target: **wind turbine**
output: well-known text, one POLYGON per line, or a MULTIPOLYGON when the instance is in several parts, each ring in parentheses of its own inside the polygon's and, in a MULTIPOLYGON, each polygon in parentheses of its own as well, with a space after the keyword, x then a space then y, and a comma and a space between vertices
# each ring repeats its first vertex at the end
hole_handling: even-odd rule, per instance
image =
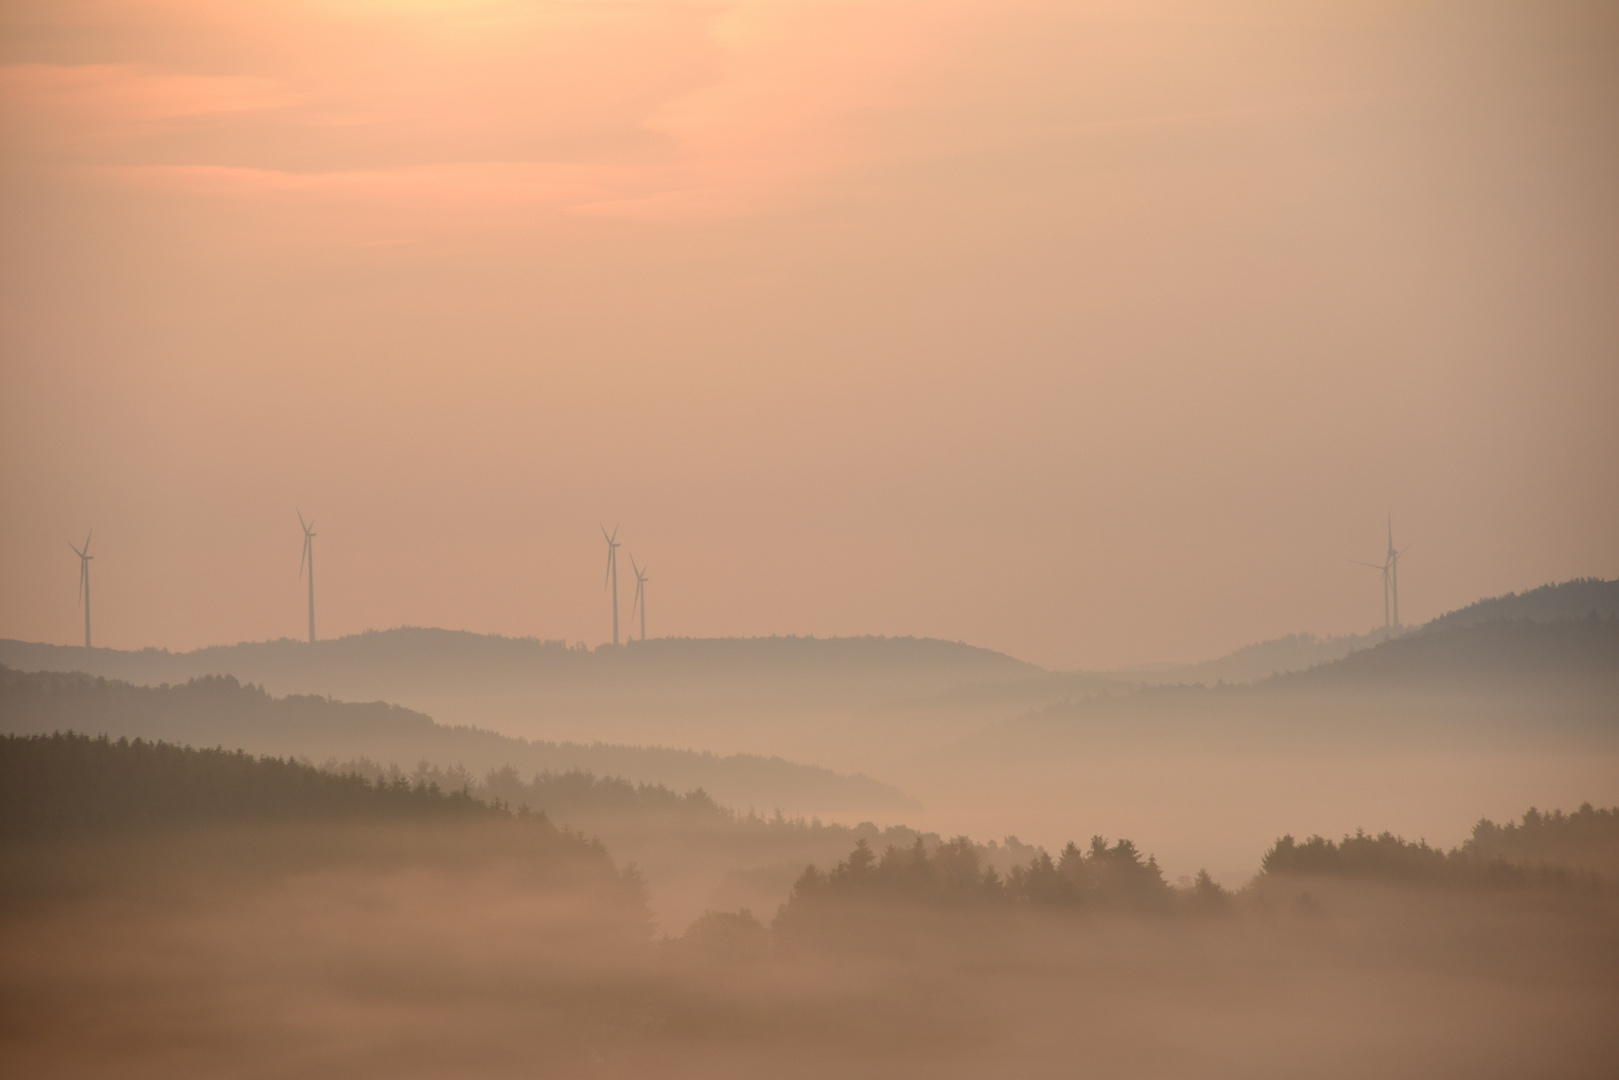
POLYGON ((1400 557, 1411 545, 1407 545, 1405 549, 1395 549, 1392 539, 1392 520, 1390 514, 1388 522, 1388 543, 1385 560, 1382 564, 1374 564, 1356 560, 1350 560, 1360 565, 1381 570, 1383 581, 1385 612, 1385 634, 1392 634, 1400 628, 1398 601, 1397 563, 1400 557))
POLYGON ((80 595, 84 605, 85 619, 85 648, 92 648, 89 563, 93 557, 88 552, 92 531, 87 536, 86 541, 82 549, 69 543, 70 548, 74 550, 81 560, 80 595))
POLYGON ((618 592, 616 550, 619 544, 616 540, 617 525, 610 535, 603 524, 601 528, 608 545, 607 568, 607 579, 611 586, 612 600, 613 644, 617 647, 620 643, 618 592))
POLYGON ((1388 535, 1386 561, 1388 567, 1389 591, 1392 601, 1392 625, 1397 631, 1401 626, 1398 599, 1398 580, 1397 569, 1398 559, 1413 545, 1407 544, 1405 548, 1396 550, 1392 538, 1392 520, 1390 514, 1388 522, 1388 535))
POLYGON ((1390 594, 1392 564, 1388 561, 1382 564, 1375 564, 1364 562, 1360 560, 1350 560, 1356 564, 1380 570, 1382 574, 1385 614, 1385 634, 1391 633, 1390 594))
POLYGON ((317 535, 313 530, 313 521, 305 522, 299 510, 297 515, 304 532, 304 542, 300 565, 300 576, 303 576, 306 563, 308 571, 308 594, 309 620, 308 639, 310 644, 314 644, 316 640, 315 607, 313 575, 313 539, 317 535))
POLYGON ((644 642, 646 638, 645 584, 649 580, 646 574, 646 568, 642 568, 637 565, 632 554, 631 559, 632 565, 637 581, 632 608, 632 618, 638 607, 640 615, 640 640, 644 642))

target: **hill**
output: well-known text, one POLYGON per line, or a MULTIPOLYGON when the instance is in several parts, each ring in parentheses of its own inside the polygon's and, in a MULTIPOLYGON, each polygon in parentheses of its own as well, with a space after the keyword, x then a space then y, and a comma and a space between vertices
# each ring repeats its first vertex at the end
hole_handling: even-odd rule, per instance
POLYGON ((1279 674, 1252 685, 1145 687, 1129 693, 1073 699, 1036 710, 963 741, 963 751, 1021 756, 1123 745, 1256 750, 1390 749, 1442 745, 1471 751, 1506 746, 1611 747, 1619 738, 1619 621, 1591 618, 1541 623, 1526 619, 1440 626, 1399 637, 1301 672, 1279 674))
POLYGON ((1144 685, 1239 683, 1254 683, 1279 673, 1303 670, 1342 658, 1359 649, 1367 648, 1384 640, 1386 635, 1379 630, 1364 634, 1321 637, 1307 633, 1297 633, 1247 646, 1215 659, 1191 665, 1168 665, 1122 670, 1115 673, 1119 678, 1144 685))
POLYGON ((1601 619, 1619 619, 1619 580, 1581 578, 1558 584, 1548 584, 1521 594, 1513 593, 1483 600, 1431 620, 1423 629, 1450 628, 1501 620, 1528 620, 1540 622, 1566 621, 1585 618, 1594 612, 1601 619))
MULTIPOLYGON (((815 762, 845 771, 887 767, 874 746, 902 752, 962 710, 927 707, 903 716, 898 703, 937 699, 987 686, 1026 685, 1047 673, 999 653, 955 643, 915 638, 845 638, 661 639, 588 649, 552 642, 408 627, 308 644, 286 640, 169 653, 159 650, 124 651, 0 642, 0 664, 24 670, 76 671, 148 685, 174 684, 209 675, 230 675, 276 694, 316 694, 349 701, 386 700, 432 716, 442 724, 473 727, 555 742, 696 746, 724 754, 744 753, 815 762)), ((997 706, 979 704, 954 734, 980 725, 997 706)), ((1049 701, 1053 695, 1040 695, 1024 705, 1049 701)))
MULTIPOLYGON (((1142 685, 1256 683, 1277 674, 1299 672, 1344 658, 1357 651, 1373 648, 1390 639, 1381 628, 1366 633, 1324 637, 1301 632, 1250 645, 1215 659, 1194 664, 1165 664, 1113 672, 1117 678, 1142 685)), ((1579 620, 1594 612, 1602 619, 1619 618, 1619 581, 1585 578, 1478 601, 1397 636, 1510 620, 1549 622, 1579 620)))
POLYGON ((1578 619, 1539 621, 1524 617, 1510 619, 1437 621, 1413 632, 1305 671, 1274 676, 1268 683, 1277 687, 1365 685, 1387 688, 1398 686, 1470 689, 1574 689, 1585 686, 1609 693, 1619 692, 1619 618, 1599 618, 1594 613, 1578 619))
POLYGON ((846 692, 906 694, 996 678, 1020 678, 1041 669, 987 649, 931 639, 867 637, 850 638, 776 637, 740 639, 665 638, 590 649, 555 641, 407 627, 309 643, 289 639, 212 647, 177 653, 154 649, 127 651, 0 640, 0 664, 24 670, 78 671, 145 684, 173 683, 207 675, 230 674, 278 693, 318 693, 354 699, 376 697, 394 700, 427 694, 529 691, 610 693, 668 689, 707 682, 732 694, 750 695, 776 688, 838 696, 846 692))
POLYGON ((326 773, 300 762, 218 749, 198 749, 165 743, 68 734, 26 736, 0 735, 0 839, 32 839, 85 831, 121 831, 159 825, 451 818, 459 819, 508 814, 463 792, 404 781, 374 783, 360 776, 326 773))
POLYGON ((477 774, 508 766, 524 773, 581 770, 684 790, 701 788, 728 805, 803 813, 865 813, 910 805, 902 792, 864 776, 849 776, 780 759, 746 755, 725 756, 665 748, 529 741, 474 728, 441 726, 422 713, 381 702, 349 703, 308 695, 277 696, 228 676, 206 676, 178 685, 143 686, 80 674, 26 673, 0 667, 0 733, 39 734, 71 730, 95 735, 166 740, 182 744, 239 748, 258 754, 324 759, 369 758, 383 763, 461 765, 477 774))

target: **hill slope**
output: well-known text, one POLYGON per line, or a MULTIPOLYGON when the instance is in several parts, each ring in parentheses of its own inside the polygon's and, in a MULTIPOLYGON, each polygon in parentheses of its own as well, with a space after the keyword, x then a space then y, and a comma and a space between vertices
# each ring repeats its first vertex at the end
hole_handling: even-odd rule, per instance
POLYGON ((176 686, 146 687, 79 674, 25 673, 0 667, 0 731, 11 735, 64 731, 165 740, 182 744, 242 748, 257 754, 346 759, 362 757, 410 766, 421 760, 447 765, 461 764, 477 774, 507 766, 524 773, 576 769, 684 790, 702 788, 727 805, 803 813, 865 812, 910 804, 900 791, 863 776, 849 776, 776 758, 596 744, 588 745, 523 740, 477 729, 439 725, 422 713, 379 702, 358 704, 311 696, 274 697, 260 687, 242 685, 233 677, 206 677, 176 686))
POLYGON ((1556 622, 1518 620, 1440 627, 1406 635, 1305 671, 1278 675, 1253 685, 1147 687, 1130 693, 1061 702, 996 726, 963 742, 962 749, 1014 755, 1113 746, 1209 747, 1228 751, 1349 749, 1363 751, 1441 745, 1470 750, 1508 746, 1609 747, 1619 740, 1619 622, 1589 618, 1556 622))
POLYGON ((1483 600, 1431 620, 1423 629, 1435 629, 1471 625, 1490 621, 1525 619, 1540 622, 1565 621, 1586 618, 1594 611, 1600 619, 1619 619, 1619 581, 1584 578, 1556 584, 1548 584, 1521 594, 1513 593, 1483 600))
MULTIPOLYGON (((1217 658, 1194 664, 1167 664, 1111 672, 1120 680, 1148 686, 1163 686, 1179 684, 1256 683, 1273 675, 1304 671, 1382 644, 1390 638, 1381 628, 1365 633, 1323 637, 1299 632, 1247 646, 1217 658)), ((1602 619, 1619 617, 1619 581, 1585 578, 1478 601, 1464 608, 1440 616, 1405 634, 1505 620, 1551 622, 1581 619, 1594 612, 1602 619)))

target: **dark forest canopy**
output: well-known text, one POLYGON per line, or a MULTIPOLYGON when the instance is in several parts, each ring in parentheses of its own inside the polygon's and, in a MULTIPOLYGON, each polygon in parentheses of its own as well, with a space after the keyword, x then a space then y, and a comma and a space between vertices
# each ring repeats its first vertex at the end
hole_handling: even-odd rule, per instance
POLYGON ((984 861, 982 849, 964 836, 931 846, 919 840, 909 847, 888 846, 879 857, 863 839, 845 859, 827 871, 807 867, 778 915, 777 928, 786 935, 826 929, 828 921, 876 908, 996 909, 1012 906, 1163 913, 1178 910, 1212 911, 1223 909, 1232 897, 1201 870, 1189 888, 1179 889, 1166 882, 1154 856, 1144 856, 1129 839, 1110 843, 1097 835, 1085 849, 1070 841, 1055 860, 1042 850, 1002 875, 984 861))
POLYGON ((434 785, 444 790, 464 791, 486 803, 544 811, 555 820, 609 816, 641 818, 659 815, 714 821, 730 821, 737 816, 736 812, 719 804, 701 788, 680 793, 664 785, 632 782, 619 777, 602 777, 584 770, 541 771, 525 781, 517 769, 509 766, 489 770, 480 778, 462 766, 443 767, 422 762, 408 772, 393 764, 386 766, 366 758, 339 761, 333 757, 319 766, 325 772, 361 776, 375 783, 407 783, 434 785))
MULTIPOLYGON (((1055 859, 1042 850, 1004 875, 985 863, 983 849, 964 837, 930 845, 919 838, 909 847, 890 845, 879 856, 865 839, 831 869, 806 868, 778 915, 776 930, 787 936, 843 931, 865 911, 900 908, 961 909, 1028 908, 1210 914, 1228 911, 1250 891, 1232 895, 1203 871, 1181 888, 1166 883, 1155 859, 1124 838, 1111 844, 1098 835, 1084 849, 1071 841, 1055 859)), ((1468 842, 1449 852, 1383 832, 1373 836, 1360 831, 1337 842, 1314 836, 1301 842, 1286 834, 1264 855, 1256 886, 1266 879, 1318 876, 1444 886, 1503 888, 1534 886, 1600 892, 1605 882, 1598 870, 1619 861, 1619 809, 1594 809, 1587 803, 1571 814, 1528 811, 1520 822, 1502 826, 1481 818, 1468 842)))
POLYGON ((1573 813, 1527 811, 1521 821, 1499 825, 1481 818, 1467 842, 1447 852, 1420 840, 1413 842, 1386 832, 1375 835, 1358 832, 1337 842, 1314 835, 1300 842, 1290 835, 1283 835, 1262 858, 1263 875, 1315 875, 1438 884, 1513 886, 1538 883, 1600 887, 1603 875, 1619 867, 1619 808, 1597 809, 1586 803, 1573 813))
POLYGON ((468 819, 510 815, 508 811, 473 798, 468 792, 402 779, 375 783, 359 775, 329 773, 295 761, 219 749, 198 749, 170 744, 65 733, 35 736, 0 736, 0 834, 13 839, 164 824, 223 823, 373 819, 468 819))

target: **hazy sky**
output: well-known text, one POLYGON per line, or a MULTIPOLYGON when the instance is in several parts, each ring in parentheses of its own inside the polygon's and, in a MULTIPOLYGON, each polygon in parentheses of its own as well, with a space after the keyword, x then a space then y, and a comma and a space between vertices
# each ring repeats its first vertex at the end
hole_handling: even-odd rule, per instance
POLYGON ((97 644, 178 648, 304 633, 296 506, 315 519, 322 635, 414 624, 598 642, 610 635, 600 521, 649 567, 653 634, 918 634, 966 640, 1063 668, 1202 658, 1281 632, 1367 630, 1383 616, 1378 576, 1348 560, 1381 558, 1385 512, 1413 548, 1402 565, 1406 621, 1557 578, 1619 575, 1619 14, 1613 3, 1027 3, 1020 0, 645 0, 9 0, 0 11, 0 636, 72 643, 81 636, 74 543, 92 527, 97 644))

